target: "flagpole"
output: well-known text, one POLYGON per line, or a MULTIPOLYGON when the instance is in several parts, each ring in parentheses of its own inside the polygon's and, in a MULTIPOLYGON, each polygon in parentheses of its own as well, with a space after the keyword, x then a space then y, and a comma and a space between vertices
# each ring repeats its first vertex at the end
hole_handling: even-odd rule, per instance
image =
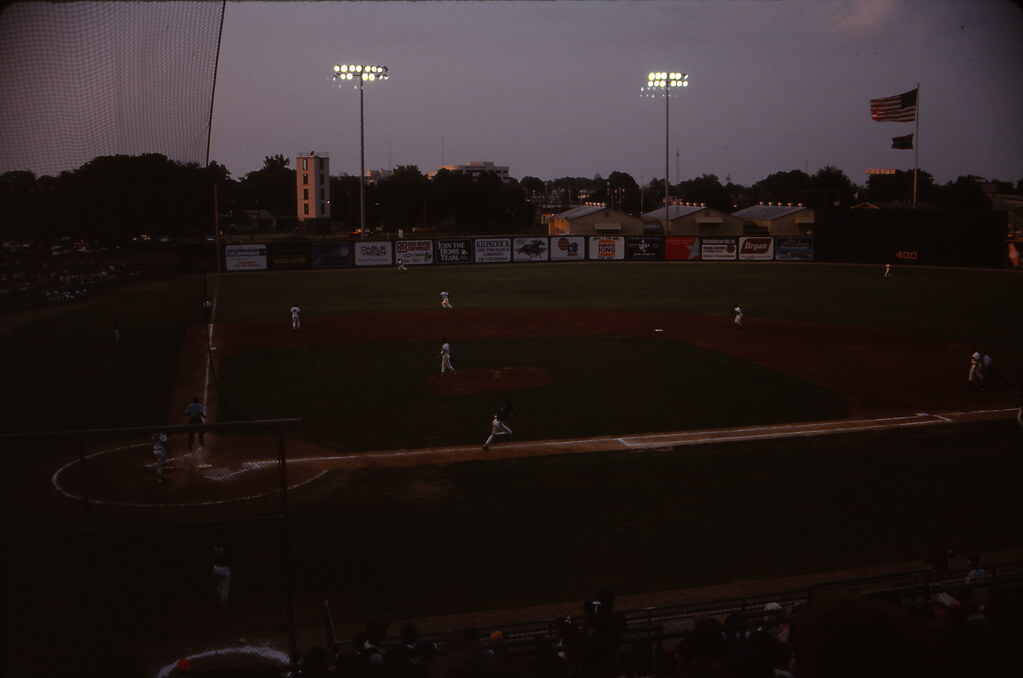
POLYGON ((913 191, 913 208, 915 209, 917 205, 917 193, 918 185, 917 181, 918 171, 919 126, 920 108, 920 86, 918 81, 917 85, 916 96, 915 129, 913 140, 914 156, 913 191))

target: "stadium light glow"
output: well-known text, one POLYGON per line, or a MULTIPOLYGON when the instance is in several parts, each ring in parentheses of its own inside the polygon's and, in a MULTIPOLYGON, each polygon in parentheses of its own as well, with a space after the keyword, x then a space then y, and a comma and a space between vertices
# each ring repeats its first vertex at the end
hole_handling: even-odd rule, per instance
POLYGON ((669 101, 671 97, 671 88, 688 86, 688 74, 680 72, 649 72, 646 87, 640 89, 644 96, 657 96, 663 94, 665 101, 665 188, 664 207, 665 211, 664 234, 668 236, 669 226, 669 211, 670 191, 669 170, 670 166, 669 121, 669 101))
POLYGON ((346 81, 356 79, 358 84, 360 107, 360 233, 362 238, 366 238, 365 168, 364 115, 364 101, 363 86, 365 82, 374 82, 388 79, 388 67, 373 65, 347 65, 335 64, 333 68, 333 79, 346 81))

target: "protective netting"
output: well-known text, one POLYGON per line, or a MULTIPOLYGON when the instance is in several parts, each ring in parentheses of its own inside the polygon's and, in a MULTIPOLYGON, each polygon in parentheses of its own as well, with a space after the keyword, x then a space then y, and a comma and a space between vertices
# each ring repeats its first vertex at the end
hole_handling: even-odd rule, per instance
POLYGON ((88 2, 78 3, 16 2, 3 9, 0 20, 0 171, 28 170, 40 175, 53 175, 76 168, 100 155, 159 153, 178 161, 206 164, 207 149, 223 3, 222 2, 88 2))

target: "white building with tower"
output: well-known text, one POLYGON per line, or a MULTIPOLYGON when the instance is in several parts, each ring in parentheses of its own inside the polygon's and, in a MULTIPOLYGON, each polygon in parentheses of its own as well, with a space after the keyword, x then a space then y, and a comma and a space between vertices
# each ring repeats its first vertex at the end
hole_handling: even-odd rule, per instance
POLYGON ((329 220, 331 196, 328 153, 311 152, 307 153, 299 153, 296 157, 297 218, 300 223, 312 220, 329 220))

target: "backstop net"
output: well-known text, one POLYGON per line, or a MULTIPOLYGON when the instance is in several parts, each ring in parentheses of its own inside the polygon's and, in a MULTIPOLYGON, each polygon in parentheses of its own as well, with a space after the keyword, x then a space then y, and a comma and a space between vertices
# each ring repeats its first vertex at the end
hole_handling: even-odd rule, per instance
POLYGON ((38 175, 54 175, 77 168, 98 156, 158 153, 180 162, 206 165, 219 42, 225 2, 104 2, 58 3, 25 1, 8 4, 0 13, 0 120, 5 121, 0 127, 0 171, 31 171, 38 175))

